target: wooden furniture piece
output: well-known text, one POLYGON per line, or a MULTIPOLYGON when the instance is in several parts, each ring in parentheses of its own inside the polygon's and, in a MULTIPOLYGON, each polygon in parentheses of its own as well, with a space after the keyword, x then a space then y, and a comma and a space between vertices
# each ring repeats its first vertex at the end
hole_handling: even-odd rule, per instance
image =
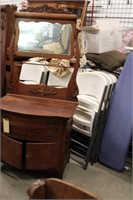
POLYGON ((4 96, 6 92, 6 66, 7 54, 7 50, 10 45, 11 38, 13 33, 13 28, 14 20, 13 13, 16 11, 17 7, 12 5, 1 5, 0 8, 1 18, 0 25, 1 35, 0 39, 1 51, 1 64, 0 68, 1 72, 1 96, 4 96))
POLYGON ((3 133, 1 137, 1 157, 3 161, 19 169, 34 170, 47 170, 57 173, 60 178, 62 177, 65 166, 69 160, 70 146, 70 136, 71 124, 72 122, 71 117, 76 107, 77 103, 64 100, 52 99, 46 99, 38 97, 33 97, 21 95, 13 95, 9 94, 2 98, 1 102, 2 106, 3 133))
MULTIPOLYGON (((44 170, 57 173, 60 178, 62 178, 64 169, 69 159, 70 147, 70 133, 73 113, 74 113, 77 106, 77 100, 78 88, 76 82, 76 76, 79 65, 79 56, 78 43, 76 39, 76 15, 63 13, 58 13, 16 12, 15 15, 15 32, 9 51, 9 61, 11 69, 11 78, 8 87, 8 94, 1 99, 1 115, 2 125, 1 148, 1 157, 2 161, 19 169, 32 170, 44 170), (26 58, 33 57, 42 57, 47 59, 52 58, 64 59, 69 59, 76 55, 76 63, 71 77, 67 87, 65 88, 58 88, 44 84, 36 84, 38 85, 30 84, 24 84, 19 81, 18 73, 15 66, 14 55, 21 56, 26 58), (70 41, 68 50, 66 49, 58 53, 54 49, 50 50, 49 45, 45 50, 40 47, 36 47, 32 44, 25 47, 27 48, 21 48, 20 42, 21 34, 23 32, 19 26, 22 23, 28 23, 30 27, 30 22, 37 24, 41 22, 51 24, 52 27, 58 23, 63 27, 70 27, 70 31, 68 36, 70 41)), ((66 47, 66 39, 63 41, 64 36, 60 35, 65 49, 66 47)), ((60 40, 58 40, 58 45, 60 44, 60 40)), ((43 40, 44 44, 47 40, 43 40)))
POLYGON ((38 180, 31 185, 29 187, 27 192, 29 197, 29 199, 90 199, 101 200, 92 193, 85 190, 70 183, 66 181, 55 178, 47 178, 49 179, 42 180, 38 180))

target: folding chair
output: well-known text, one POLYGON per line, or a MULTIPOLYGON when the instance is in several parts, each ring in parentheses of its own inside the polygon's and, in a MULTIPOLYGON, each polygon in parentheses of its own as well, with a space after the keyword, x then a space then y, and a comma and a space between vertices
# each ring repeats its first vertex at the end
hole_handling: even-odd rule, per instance
MULTIPOLYGON (((83 134, 87 135, 89 141, 90 138, 89 146, 88 144, 87 144, 85 156, 81 155, 82 158, 84 158, 85 163, 84 165, 83 163, 85 170, 91 158, 91 154, 94 144, 100 123, 101 110, 105 107, 105 102, 107 94, 108 83, 106 78, 102 75, 96 73, 90 72, 82 72, 77 74, 77 84, 79 89, 79 93, 78 98, 79 104, 75 113, 73 117, 73 129, 80 133, 81 133, 81 138, 83 134)), ((85 146, 82 144, 78 144, 81 142, 76 140, 74 135, 74 141, 73 138, 73 133, 72 135, 72 139, 71 158, 75 159, 75 155, 81 156, 77 149, 81 151, 83 146, 85 146), (75 145, 77 145, 76 148, 76 152, 75 149, 75 145), (78 148, 79 145, 81 146, 78 148), (73 156, 74 153, 74 158, 73 156)))

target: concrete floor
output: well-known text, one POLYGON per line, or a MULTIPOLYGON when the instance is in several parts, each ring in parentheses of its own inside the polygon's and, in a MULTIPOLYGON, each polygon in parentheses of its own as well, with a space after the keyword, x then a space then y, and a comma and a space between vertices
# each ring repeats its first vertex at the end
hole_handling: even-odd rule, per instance
MULTIPOLYGON (((93 166, 88 165, 88 166, 87 170, 85 170, 77 163, 70 159, 70 163, 68 163, 65 169, 63 179, 69 181, 69 182, 74 184, 94 193, 99 197, 104 200, 131 200, 132 198, 132 173, 130 169, 129 170, 125 170, 121 173, 122 172, 117 172, 106 167, 98 163, 97 163, 93 166)), ((3 164, 1 164, 0 187, 0 200, 27 200, 28 198, 27 193, 27 189, 31 183, 32 183, 36 180, 45 178, 44 175, 36 172, 32 173, 24 172, 17 170, 7 165, 3 164)))

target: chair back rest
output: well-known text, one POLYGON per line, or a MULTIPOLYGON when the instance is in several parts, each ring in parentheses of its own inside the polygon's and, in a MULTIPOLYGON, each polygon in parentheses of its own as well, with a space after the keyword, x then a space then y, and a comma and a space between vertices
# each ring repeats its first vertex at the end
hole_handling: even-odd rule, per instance
POLYGON ((96 97, 98 100, 100 102, 102 98, 106 85, 107 87, 107 82, 106 78, 95 73, 89 72, 81 72, 77 74, 77 83, 79 90, 79 95, 82 94, 90 95, 96 97))

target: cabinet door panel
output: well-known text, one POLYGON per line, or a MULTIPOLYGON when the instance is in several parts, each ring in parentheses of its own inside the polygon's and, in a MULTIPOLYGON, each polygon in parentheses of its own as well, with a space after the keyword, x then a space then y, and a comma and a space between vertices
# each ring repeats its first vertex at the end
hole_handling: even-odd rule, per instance
POLYGON ((6 163, 10 164, 10 165, 20 169, 22 169, 22 143, 19 142, 3 135, 1 137, 1 157, 2 161, 4 161, 6 163))
POLYGON ((26 169, 31 169, 35 170, 36 169, 40 170, 51 169, 59 169, 60 161, 60 144, 58 143, 27 143, 26 148, 26 169))

